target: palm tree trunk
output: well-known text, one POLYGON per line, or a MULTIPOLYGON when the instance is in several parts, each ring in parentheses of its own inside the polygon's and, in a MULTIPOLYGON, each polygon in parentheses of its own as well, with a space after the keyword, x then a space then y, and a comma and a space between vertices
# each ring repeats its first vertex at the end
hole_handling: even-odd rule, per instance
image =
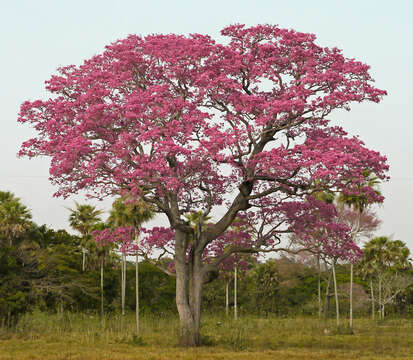
POLYGON ((227 280, 226 283, 226 315, 228 318, 229 312, 229 280, 227 280))
POLYGON ((379 290, 378 288, 379 294, 379 317, 380 319, 384 318, 382 316, 382 307, 381 290, 382 290, 381 287, 381 276, 379 276, 379 290))
POLYGON ((121 254, 121 311, 122 315, 124 315, 123 312, 123 280, 124 276, 123 259, 123 254, 121 254))
MULTIPOLYGON (((328 332, 327 323, 329 310, 330 306, 329 307, 330 291, 330 287, 332 271, 331 270, 328 274, 327 284, 326 289, 326 293, 324 301, 324 332, 326 333, 328 332)), ((328 269, 327 264, 326 265, 326 269, 328 269)))
POLYGON ((102 256, 101 263, 100 279, 101 295, 101 318, 102 324, 103 326, 104 320, 104 259, 102 256))
POLYGON ((322 309, 321 296, 321 270, 320 261, 320 257, 318 254, 317 258, 318 276, 318 313, 319 321, 321 318, 322 309))
POLYGON ((337 327, 338 329, 340 325, 339 312, 339 305, 338 298, 337 283, 335 269, 335 263, 333 260, 332 267, 333 276, 334 288, 335 295, 336 309, 336 315, 337 327))
POLYGON ((85 247, 82 246, 82 270, 84 273, 85 269, 85 259, 86 251, 85 247))
POLYGON ((375 314, 374 297, 373 286, 373 282, 374 281, 370 280, 371 297, 372 316, 372 319, 374 322, 375 318, 375 314))
POLYGON ((122 314, 124 317, 125 313, 125 306, 126 288, 126 257, 123 253, 122 256, 122 283, 121 288, 122 306, 122 314))
POLYGON ((330 288, 332 273, 332 269, 329 273, 327 283, 325 295, 324 314, 325 327, 326 325, 327 327, 327 323, 329 311, 329 300, 330 294, 329 296, 330 288))
MULTIPOLYGON (((136 305, 136 328, 137 334, 139 337, 140 333, 140 328, 139 307, 139 261, 138 248, 136 250, 135 267, 135 285, 136 305)), ((138 242, 138 235, 136 232, 135 237, 135 239, 137 247, 138 247, 139 243, 138 242)))
POLYGON ((349 319, 349 324, 350 332, 354 331, 353 330, 353 263, 351 263, 350 266, 350 295, 349 293, 350 300, 349 319))
POLYGON ((234 319, 237 320, 238 316, 237 299, 237 266, 236 264, 234 271, 234 319))
MULTIPOLYGON (((349 324, 350 332, 353 332, 353 263, 351 263, 350 266, 350 289, 349 300, 350 304, 349 315, 349 324)), ((356 227, 354 230, 353 235, 353 241, 355 244, 357 236, 357 235, 360 229, 361 213, 361 208, 358 208, 358 213, 356 227)))

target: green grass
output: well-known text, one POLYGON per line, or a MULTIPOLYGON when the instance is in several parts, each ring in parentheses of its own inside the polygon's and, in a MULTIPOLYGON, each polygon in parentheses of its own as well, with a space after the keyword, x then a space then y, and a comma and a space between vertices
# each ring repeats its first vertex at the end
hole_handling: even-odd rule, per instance
POLYGON ((141 337, 135 335, 134 314, 129 314, 124 317, 117 315, 108 317, 102 326, 99 317, 83 314, 73 314, 53 315, 41 313, 35 313, 24 317, 13 331, 0 330, 0 359, 116 359, 272 359, 400 359, 413 359, 413 320, 390 319, 378 324, 367 319, 355 319, 355 335, 347 335, 345 329, 334 331, 334 322, 329 322, 330 333, 325 334, 323 325, 313 318, 261 318, 253 317, 241 318, 237 321, 218 316, 204 316, 201 331, 204 345, 195 349, 185 349, 177 347, 178 321, 176 317, 166 317, 144 316, 141 323, 141 337))

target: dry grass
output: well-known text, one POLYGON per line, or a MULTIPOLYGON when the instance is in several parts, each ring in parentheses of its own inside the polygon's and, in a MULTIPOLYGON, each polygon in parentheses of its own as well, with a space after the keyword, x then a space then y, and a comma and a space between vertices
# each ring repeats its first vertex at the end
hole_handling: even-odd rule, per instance
MULTIPOLYGON (((301 359, 399 359, 413 359, 413 322, 409 320, 387 320, 382 323, 376 323, 366 319, 355 319, 355 335, 339 334, 333 331, 326 336, 317 319, 308 318, 288 319, 273 318, 261 319, 252 317, 242 318, 236 321, 215 316, 204 316, 202 330, 204 346, 194 349, 184 349, 176 347, 178 328, 178 320, 172 317, 143 317, 142 322, 142 335, 139 339, 134 334, 133 313, 125 317, 117 316, 108 317, 103 327, 98 318, 81 314, 47 315, 40 312, 24 317, 13 332, 0 329, 0 359, 88 359, 177 359, 286 359, 290 360, 301 359)), ((333 330, 333 323, 328 324, 333 330)))

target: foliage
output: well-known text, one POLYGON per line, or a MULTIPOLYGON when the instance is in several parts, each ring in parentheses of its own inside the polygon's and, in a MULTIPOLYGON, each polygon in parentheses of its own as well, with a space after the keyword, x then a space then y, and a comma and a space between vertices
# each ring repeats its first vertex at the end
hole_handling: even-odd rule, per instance
POLYGON ((376 277, 386 272, 399 272, 411 268, 410 258, 409 260, 410 251, 402 241, 398 240, 391 240, 389 237, 381 236, 372 239, 363 246, 363 257, 359 265, 359 270, 366 278, 376 277))
POLYGON ((33 271, 36 264, 33 255, 37 245, 25 236, 33 225, 31 221, 31 214, 28 208, 13 194, 9 192, 0 191, 0 322, 8 326, 15 324, 19 316, 29 309, 33 300, 31 296, 31 285, 30 281, 33 277, 33 271))
POLYGON ((31 286, 26 279, 27 273, 20 258, 18 250, 16 247, 1 246, 0 251, 0 323, 6 326, 13 326, 17 321, 19 316, 28 310, 32 302, 30 295, 31 286))
MULTIPOLYGON (((139 264, 139 295, 140 307, 143 314, 157 314, 159 315, 167 313, 176 313, 175 298, 175 279, 169 276, 147 261, 144 261, 139 264)), ((130 265, 127 269, 128 273, 127 278, 127 285, 128 291, 126 297, 126 304, 130 310, 134 310, 136 305, 134 296, 135 292, 134 269, 130 265)))
MULTIPOLYGON (((100 216, 104 212, 101 210, 97 210, 94 206, 86 204, 80 204, 75 201, 76 209, 67 208, 70 212, 69 221, 71 227, 76 230, 81 234, 82 238, 81 249, 82 247, 82 271, 85 271, 86 267, 86 253, 92 251, 97 250, 95 242, 92 241, 91 233, 101 221, 100 216)), ((88 263, 90 268, 91 263, 88 263)))
POLYGON ((12 247, 13 238, 17 237, 25 232, 31 225, 31 214, 28 208, 20 202, 20 198, 15 197, 13 193, 0 191, 0 240, 3 244, 7 240, 12 247))
POLYGON ((374 300, 379 305, 380 311, 380 317, 384 318, 384 306, 396 302, 398 297, 406 296, 406 292, 409 286, 413 284, 412 265, 410 261, 410 251, 405 243, 399 240, 394 240, 385 236, 381 236, 372 239, 364 245, 363 257, 359 265, 359 272, 366 278, 370 280, 371 286, 376 293, 374 300))
POLYGON ((103 212, 102 210, 97 210, 94 206, 86 204, 80 204, 75 201, 76 208, 72 209, 68 208, 70 211, 69 222, 71 227, 79 232, 82 236, 86 236, 90 234, 95 225, 101 221, 100 216, 103 212))

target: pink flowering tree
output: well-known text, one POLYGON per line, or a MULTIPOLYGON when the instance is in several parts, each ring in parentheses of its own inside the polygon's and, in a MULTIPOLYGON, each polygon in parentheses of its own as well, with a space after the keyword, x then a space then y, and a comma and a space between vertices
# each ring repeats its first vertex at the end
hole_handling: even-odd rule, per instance
MULTIPOLYGON (((66 197, 83 190, 99 198, 124 192, 141 198, 167 217, 173 237, 172 243, 161 246, 173 254, 176 277, 176 302, 180 319, 180 344, 190 346, 199 345, 202 285, 216 277, 220 263, 235 253, 279 250, 281 235, 298 229, 304 232, 312 229, 311 214, 316 203, 311 196, 315 191, 343 192, 367 170, 380 179, 386 179, 386 158, 367 148, 358 138, 349 136, 340 128, 330 126, 328 117, 334 109, 349 109, 352 102, 378 102, 386 92, 374 87, 366 65, 353 59, 345 58, 337 48, 321 47, 315 43, 315 36, 269 25, 260 25, 248 28, 242 25, 231 25, 220 32, 229 39, 226 44, 219 44, 206 35, 152 35, 144 37, 133 35, 107 46, 104 52, 77 66, 62 67, 45 85, 52 96, 49 100, 25 101, 21 107, 19 122, 31 124, 39 135, 23 143, 19 156, 51 156, 50 179, 59 188, 55 195, 66 197), (254 230, 248 248, 235 244, 225 247, 225 251, 206 261, 203 255, 206 248, 226 232, 239 214, 247 217, 254 230), (195 230, 184 215, 191 212, 200 212, 195 230), (213 217, 205 230, 202 225, 208 216, 213 217)), ((316 225, 333 227, 334 210, 327 210, 325 219, 316 225)), ((373 200, 382 200, 366 187, 357 187, 373 200)))

